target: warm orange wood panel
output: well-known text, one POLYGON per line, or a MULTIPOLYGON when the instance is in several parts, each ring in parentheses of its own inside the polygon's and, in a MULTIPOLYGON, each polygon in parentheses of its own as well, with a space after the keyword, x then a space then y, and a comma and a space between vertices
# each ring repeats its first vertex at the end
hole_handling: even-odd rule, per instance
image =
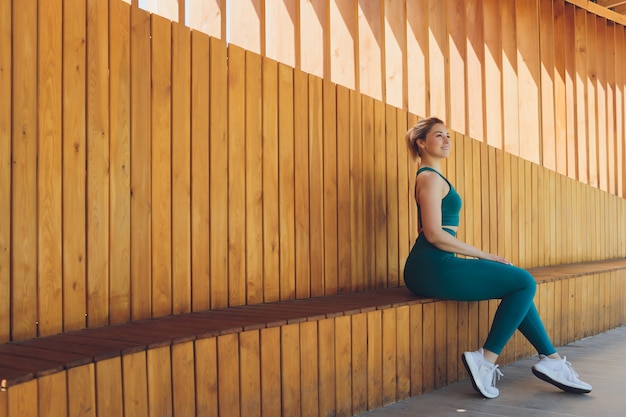
POLYGON ((336 411, 337 415, 349 415, 352 411, 352 339, 351 324, 352 320, 351 316, 342 316, 335 319, 335 356, 336 404, 336 411))
MULTIPOLYGON (((45 409, 50 417, 64 417, 68 415, 68 407, 67 398, 68 395, 67 372, 60 372, 37 379, 37 401, 40 405, 40 409, 45 409)), ((112 410, 103 409, 104 412, 112 410)), ((98 403, 98 410, 100 410, 100 406, 98 403)))
POLYGON ((12 113, 11 145, 12 161, 11 189, 20 192, 11 201, 12 218, 11 265, 12 273, 21 278, 13 281, 11 288, 11 297, 13 301, 12 321, 11 326, 13 338, 23 339, 37 336, 37 306, 34 302, 37 284, 37 189, 36 185, 37 175, 37 115, 36 111, 37 85, 37 27, 31 23, 37 19, 37 8, 36 1, 26 1, 13 11, 13 24, 12 65, 22 70, 13 72, 12 85, 13 89, 12 104, 14 109, 12 113))
POLYGON ((124 411, 123 390, 122 361, 120 357, 116 357, 100 361, 95 364, 95 381, 97 412, 101 415, 123 415, 124 411))
POLYGON ((262 156, 263 218, 262 222, 263 234, 263 252, 262 256, 263 262, 263 299, 268 302, 280 299, 280 292, 279 273, 280 269, 279 250, 279 204, 279 171, 278 162, 279 158, 278 127, 278 67, 276 62, 268 59, 262 59, 262 132, 263 136, 262 147, 262 156))
POLYGON ((177 416, 191 417, 196 415, 196 391, 188 388, 195 385, 195 373, 194 364, 195 358, 194 345, 192 341, 183 343, 172 345, 171 349, 172 377, 172 392, 173 402, 172 406, 173 414, 177 416))
POLYGON ((210 37, 209 60, 209 86, 210 96, 209 106, 210 110, 209 115, 209 181, 208 188, 210 205, 209 210, 209 226, 210 292, 211 308, 225 307, 229 304, 228 281, 229 277, 228 248, 229 227, 228 218, 228 158, 229 154, 228 141, 228 91, 226 87, 228 83, 228 68, 226 64, 227 50, 225 42, 210 37))
MULTIPOLYGON (((336 407, 338 396, 337 398, 336 353, 336 333, 337 329, 334 318, 327 318, 317 322, 318 332, 318 350, 319 360, 318 364, 319 374, 319 415, 332 415, 340 407, 336 407)), ((349 399, 349 394, 345 396, 349 399)))
POLYGON ((240 403, 239 399, 241 394, 240 381, 240 370, 239 335, 235 333, 217 337, 217 360, 219 364, 217 367, 217 387, 219 415, 226 415, 236 417, 240 415, 240 403))
POLYGON ((209 102, 209 38, 199 32, 195 31, 191 33, 191 80, 190 93, 191 109, 190 154, 191 232, 191 285, 193 289, 191 296, 191 307, 193 311, 208 309, 210 305, 210 270, 209 247, 210 242, 209 213, 209 102))
POLYGON ((249 331, 240 333, 239 337, 240 375, 240 388, 241 414, 247 416, 261 416, 261 362, 260 335, 259 331, 249 331))
POLYGON ((357 26, 358 48, 357 52, 359 72, 358 77, 359 82, 356 89, 366 95, 380 101, 383 97, 383 78, 385 77, 383 69, 384 32, 383 21, 384 19, 383 2, 373 2, 353 2, 357 8, 357 26), (364 67, 369 70, 363 72, 364 67))
POLYGON ((147 373, 148 399, 150 414, 163 415, 172 415, 173 404, 172 399, 171 351, 170 346, 156 348, 147 350, 147 373))
POLYGON ((218 382, 217 365, 218 363, 216 338, 207 338, 197 340, 194 347, 195 357, 195 373, 196 401, 196 411, 197 415, 216 417, 219 415, 218 408, 218 397, 217 386, 218 382))
POLYGON ((171 297, 172 291, 172 243, 171 160, 172 141, 171 118, 172 105, 171 98, 171 54, 171 22, 152 14, 151 27, 151 128, 152 135, 151 152, 151 204, 152 272, 152 315, 157 316, 171 314, 172 301, 171 297))
POLYGON ((281 362, 280 366, 281 372, 281 390, 282 394, 281 399, 282 402, 281 407, 283 415, 299 415, 302 413, 301 402, 301 365, 300 324, 290 324, 281 327, 281 362))
POLYGON ((171 120, 172 134, 171 168, 172 178, 172 264, 171 268, 172 278, 172 312, 176 314, 190 312, 192 307, 192 270, 191 261, 192 257, 191 200, 191 99, 191 34, 183 25, 174 23, 172 27, 172 116, 171 120))
POLYGON ((260 332, 260 364, 261 368, 260 372, 261 384, 260 391, 262 416, 280 415, 282 406, 281 401, 281 391, 282 387, 281 380, 281 329, 277 327, 262 329, 260 332))
POLYGON ((131 185, 132 192, 131 205, 131 280, 130 285, 132 294, 144 294, 140 297, 131 297, 131 319, 140 319, 150 317, 151 307, 151 235, 150 196, 151 168, 149 156, 151 152, 150 128, 150 79, 144 74, 145 68, 145 63, 150 61, 150 14, 135 8, 131 8, 131 37, 130 41, 131 61, 131 185))
POLYGON ((108 27, 108 8, 106 4, 93 2, 87 4, 87 104, 87 175, 87 260, 87 294, 89 301, 87 305, 87 322, 90 327, 105 325, 109 319, 109 263, 110 237, 109 233, 110 223, 110 176, 109 171, 110 135, 109 117, 110 111, 108 61, 109 50, 108 27))
MULTIPOLYGON (((227 155, 215 156, 222 159, 227 165, 227 202, 212 201, 211 207, 228 210, 224 215, 228 223, 227 257, 228 271, 224 277, 219 277, 218 282, 223 280, 228 294, 228 305, 241 305, 246 303, 246 176, 247 137, 254 141, 252 133, 248 136, 246 130, 246 54, 243 49, 231 44, 227 49, 228 62, 227 69, 228 91, 227 98, 227 138, 226 142, 216 141, 221 149, 228 149, 227 155)), ((212 185, 226 178, 212 178, 212 185)))
MULTIPOLYGON (((3 250, 0 254, 0 290, 0 328, 0 342, 4 343, 9 340, 11 321, 11 309, 10 305, 11 295, 10 285, 11 269, 7 266, 11 264, 11 231, 12 219, 11 212, 12 198, 3 198, 0 202, 0 212, 6 213, 0 220, 0 246, 3 250)), ((12 100, 3 100, 0 104, 0 195, 5 196, 11 195, 11 150, 12 146, 11 135, 11 123, 12 115, 11 110, 12 100)), ((0 68, 12 68, 12 48, 11 41, 12 21, 12 2, 3 2, 0 6, 0 68)), ((2 70, 0 74, 0 88, 8 97, 12 96, 12 77, 10 71, 2 70)))
MULTIPOLYGON (((436 88, 440 90, 436 95, 445 94, 441 101, 450 102, 445 108, 450 112, 446 118, 445 111, 439 110, 435 112, 434 107, 432 116, 437 116, 446 122, 448 128, 461 132, 465 132, 467 125, 467 111, 466 105, 472 98, 468 96, 466 80, 467 41, 465 7, 465 0, 450 0, 446 2, 437 2, 442 5, 436 8, 448 6, 446 10, 447 16, 447 50, 443 51, 444 64, 449 60, 449 85, 450 95, 453 99, 449 100, 444 84, 430 87, 432 92, 436 88)), ((445 68, 430 68, 431 81, 445 75, 445 68), (440 75, 434 73, 441 71, 440 75)), ((432 29, 431 37, 439 31, 435 28, 441 23, 430 22, 432 29)), ((431 59, 436 56, 440 60, 436 50, 431 50, 431 59)), ((438 40, 438 45, 445 47, 445 39, 438 40)))
POLYGON ((319 359, 318 346, 319 342, 318 335, 318 321, 308 321, 300 324, 300 341, 299 339, 300 363, 299 369, 300 377, 300 404, 301 410, 300 415, 303 417, 313 417, 319 415, 319 359))
POLYGON ((37 172, 44 174, 37 177, 37 226, 38 230, 37 245, 38 260, 37 267, 39 297, 38 302, 39 325, 38 330, 40 337, 62 332, 63 313, 62 298, 63 289, 62 276, 62 138, 62 35, 61 27, 62 17, 62 3, 57 0, 41 4, 38 9, 38 51, 39 59, 38 72, 37 113, 38 147, 37 172))
MULTIPOLYGON (((91 364, 69 369, 67 372, 67 390, 68 416, 86 416, 95 417, 97 408, 95 386, 95 368, 94 364, 91 364)), ((125 415, 133 415, 131 414, 125 413, 125 415)))
POLYGON ((294 131, 293 135, 294 149, 293 153, 294 167, 295 227, 295 298, 305 298, 311 296, 311 242, 310 238, 311 230, 310 220, 311 216, 310 184, 309 125, 309 100, 308 77, 303 71, 293 70, 293 95, 294 131))
POLYGON ((258 55, 246 51, 246 60, 245 133, 246 138, 245 149, 245 175, 246 183, 245 190, 246 210, 245 214, 246 292, 246 303, 251 304, 263 302, 263 263, 264 259, 263 236, 263 107, 262 103, 263 85, 262 58, 258 55))
MULTIPOLYGON (((324 158, 323 87, 322 79, 309 75, 308 80, 308 135, 309 161, 308 165, 309 189, 309 223, 310 277, 310 295, 314 297, 325 295, 325 278, 324 263, 325 259, 324 224, 324 167, 326 162, 324 158)), ((333 239, 331 234, 328 239, 333 239)))
POLYGON ((148 390, 146 378, 147 378, 147 368, 146 351, 127 355, 122 356, 122 370, 123 380, 122 380, 124 404, 124 416, 141 417, 148 417, 148 390))
POLYGON ((131 209, 130 179, 131 174, 130 110, 130 28, 130 7, 122 2, 111 2, 109 9, 110 16, 109 25, 110 43, 109 47, 110 83, 110 127, 111 135, 110 149, 111 223, 116 226, 110 228, 110 240, 117 243, 111 246, 110 261, 110 298, 115 301, 110 304, 110 323, 121 323, 130 320, 130 279, 131 209))

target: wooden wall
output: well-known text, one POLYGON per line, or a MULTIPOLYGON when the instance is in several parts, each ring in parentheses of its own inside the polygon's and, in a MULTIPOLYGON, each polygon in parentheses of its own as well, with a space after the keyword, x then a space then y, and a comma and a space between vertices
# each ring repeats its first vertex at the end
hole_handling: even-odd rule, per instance
POLYGON ((626 198, 626 139, 623 66, 626 53, 624 33, 626 17, 586 0, 541 0, 519 1, 479 0, 419 0, 405 1, 333 0, 285 1, 240 0, 234 9, 228 0, 195 2, 180 0, 132 0, 135 4, 218 38, 359 92, 417 115, 438 115, 456 131, 590 185, 626 198))
MULTIPOLYGON (((402 285, 402 267, 416 233, 415 206, 410 197, 415 169, 407 154, 403 136, 406 128, 417 121, 416 114, 189 28, 119 1, 46 0, 0 1, 0 212, 0 341, 15 340, 169 314, 402 285)), ((455 151, 445 170, 466 201, 459 236, 475 245, 502 254, 525 267, 626 256, 626 200, 459 132, 455 134, 455 151)), ((611 154, 578 148, 577 167, 585 156, 594 155, 595 167, 610 166, 611 154)))

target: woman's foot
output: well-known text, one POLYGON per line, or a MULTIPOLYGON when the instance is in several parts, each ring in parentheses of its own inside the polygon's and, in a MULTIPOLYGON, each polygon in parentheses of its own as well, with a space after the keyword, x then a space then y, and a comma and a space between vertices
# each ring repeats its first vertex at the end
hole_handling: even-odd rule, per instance
POLYGON ((470 377, 474 389, 486 398, 492 399, 499 396, 499 391, 496 387, 496 378, 498 379, 503 375, 497 365, 491 363, 485 359, 482 348, 477 351, 471 352, 464 352, 462 356, 462 361, 470 377))
POLYGON ((565 357, 561 358, 550 358, 540 354, 540 360, 531 368, 534 375, 543 380, 552 384, 565 391, 575 393, 589 393, 592 389, 591 385, 581 381, 569 362, 567 362, 565 357))

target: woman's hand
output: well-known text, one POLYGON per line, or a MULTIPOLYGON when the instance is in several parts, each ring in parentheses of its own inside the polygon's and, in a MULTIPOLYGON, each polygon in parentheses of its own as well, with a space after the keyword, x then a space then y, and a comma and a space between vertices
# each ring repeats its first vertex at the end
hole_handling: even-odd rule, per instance
POLYGON ((511 265, 513 264, 508 260, 500 256, 488 253, 484 253, 484 256, 479 257, 482 259, 502 263, 504 264, 511 265))

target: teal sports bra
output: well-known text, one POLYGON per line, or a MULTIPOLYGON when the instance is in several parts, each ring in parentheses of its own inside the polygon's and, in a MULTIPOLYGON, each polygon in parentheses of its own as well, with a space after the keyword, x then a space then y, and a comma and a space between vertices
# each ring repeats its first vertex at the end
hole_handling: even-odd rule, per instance
MULTIPOLYGON (((427 171, 433 171, 446 181, 450 188, 449 192, 441 199, 442 221, 442 226, 452 226, 457 227, 459 226, 460 216, 459 216, 462 205, 462 200, 461 198, 452 185, 441 173, 429 167, 422 167, 417 172, 416 176, 420 174, 420 172, 427 171)), ((422 230, 421 210, 419 204, 417 204, 418 214, 419 229, 422 230)))

